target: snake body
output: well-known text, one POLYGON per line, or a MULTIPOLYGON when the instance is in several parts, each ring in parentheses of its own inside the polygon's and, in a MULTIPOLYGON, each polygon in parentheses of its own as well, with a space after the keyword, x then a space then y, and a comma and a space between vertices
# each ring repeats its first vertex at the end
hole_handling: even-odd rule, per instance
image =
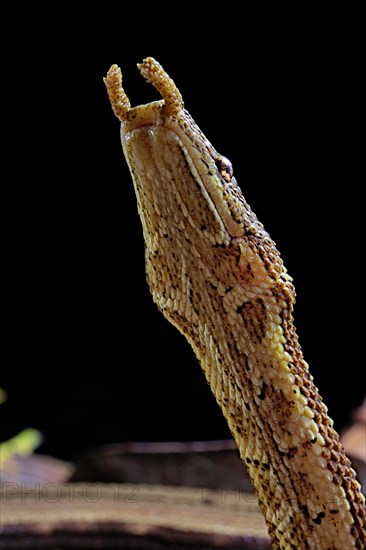
POLYGON ((295 295, 294 287, 274 243, 246 202, 234 178, 231 163, 217 152, 185 110, 180 92, 161 66, 151 57, 138 66, 142 74, 161 94, 162 100, 132 108, 123 88, 121 70, 114 64, 105 80, 113 110, 121 122, 121 137, 123 149, 133 179, 145 242, 147 279, 154 301, 167 319, 187 338, 195 353, 226 419, 255 488, 274 549, 362 549, 366 548, 365 501, 349 460, 346 456, 302 354, 292 317, 295 295))

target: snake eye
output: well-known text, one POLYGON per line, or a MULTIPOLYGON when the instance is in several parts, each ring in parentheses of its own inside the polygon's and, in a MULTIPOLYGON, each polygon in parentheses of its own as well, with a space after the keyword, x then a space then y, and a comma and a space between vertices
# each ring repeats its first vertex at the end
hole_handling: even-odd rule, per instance
POLYGON ((224 180, 228 182, 232 179, 233 173, 233 168, 231 163, 227 158, 223 156, 219 156, 216 161, 216 164, 219 171, 224 180))

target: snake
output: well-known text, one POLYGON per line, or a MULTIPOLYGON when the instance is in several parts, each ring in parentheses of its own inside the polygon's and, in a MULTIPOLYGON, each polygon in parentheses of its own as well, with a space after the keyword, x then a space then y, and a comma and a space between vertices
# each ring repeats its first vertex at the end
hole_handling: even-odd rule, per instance
POLYGON ((234 176, 232 163, 216 150, 185 109, 181 93, 174 82, 154 58, 149 57, 137 66, 144 78, 156 88, 162 99, 132 108, 122 84, 122 73, 118 65, 112 65, 104 79, 113 111, 121 123, 120 132, 123 151, 132 177, 144 239, 146 275, 152 298, 166 319, 176 327, 189 342, 199 362, 214 396, 224 415, 256 492, 274 550, 326 549, 366 549, 365 500, 353 469, 303 356, 293 319, 295 288, 274 242, 248 204, 234 176))

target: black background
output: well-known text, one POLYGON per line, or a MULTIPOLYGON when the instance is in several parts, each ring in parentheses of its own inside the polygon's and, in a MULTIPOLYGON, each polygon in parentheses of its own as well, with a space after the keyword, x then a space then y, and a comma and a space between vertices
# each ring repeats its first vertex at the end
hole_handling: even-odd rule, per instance
POLYGON ((289 14, 273 13, 241 14, 224 10, 197 21, 194 7, 188 13, 178 6, 176 15, 157 8, 127 16, 111 13, 107 21, 75 20, 72 14, 57 26, 45 24, 22 37, 22 47, 7 81, 18 114, 10 144, 15 153, 10 179, 11 244, 14 254, 14 274, 10 287, 11 310, 8 323, 15 338, 14 354, 2 367, 1 384, 10 396, 0 410, 0 439, 7 439, 28 425, 39 429, 46 437, 40 451, 68 459, 94 445, 124 441, 164 441, 226 438, 231 437, 197 362, 184 338, 166 322, 153 303, 145 281, 143 243, 132 183, 121 151, 118 122, 111 111, 102 79, 113 62, 123 69, 125 89, 133 105, 158 99, 157 93, 139 74, 135 64, 148 55, 156 57, 178 84, 188 110, 218 151, 232 160, 236 177, 248 201, 277 244, 298 291, 295 319, 305 356, 339 431, 349 420, 351 410, 361 402, 365 388, 361 378, 363 329, 357 319, 363 274, 359 261, 363 252, 362 231, 355 221, 362 208, 358 196, 360 147, 358 121, 361 100, 358 38, 344 14, 289 14))

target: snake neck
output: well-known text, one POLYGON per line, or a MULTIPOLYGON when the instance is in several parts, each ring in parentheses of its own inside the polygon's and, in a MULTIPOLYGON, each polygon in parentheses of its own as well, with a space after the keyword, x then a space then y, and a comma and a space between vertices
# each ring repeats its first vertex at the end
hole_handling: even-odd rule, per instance
MULTIPOLYGON (((154 277, 154 269, 148 268, 148 279, 155 301, 164 314, 186 337, 192 346, 214 395, 223 412, 254 486, 275 548, 313 549, 324 548, 363 548, 366 539, 364 503, 354 473, 340 443, 302 354, 293 323, 292 312, 294 300, 293 286, 286 273, 270 274, 259 256, 247 251, 244 259, 241 243, 237 242, 236 253, 228 255, 227 250, 215 249, 211 272, 204 268, 190 272, 188 256, 170 258, 165 254, 167 264, 174 262, 180 280, 154 277), (233 266, 241 264, 240 276, 230 280, 233 266)), ((160 254, 159 262, 164 264, 164 254, 160 254)))

